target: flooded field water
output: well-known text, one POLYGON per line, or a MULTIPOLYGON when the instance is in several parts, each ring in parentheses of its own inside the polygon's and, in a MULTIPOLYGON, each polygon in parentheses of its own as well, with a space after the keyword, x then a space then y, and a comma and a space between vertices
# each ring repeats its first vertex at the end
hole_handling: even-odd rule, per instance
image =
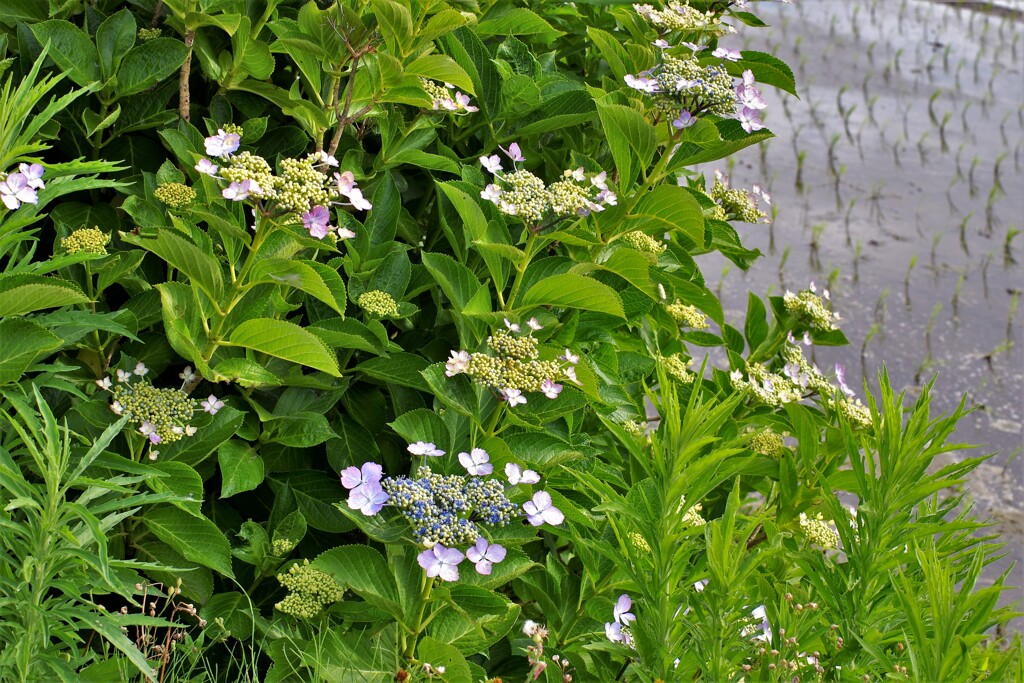
MULTIPOLYGON (((1024 316, 1018 304, 1024 285, 1024 149, 1024 47, 1020 3, 940 3, 917 0, 803 0, 795 4, 757 3, 756 10, 772 28, 746 31, 725 46, 767 51, 793 66, 801 99, 765 88, 769 106, 764 122, 778 136, 759 149, 746 150, 727 171, 734 187, 759 183, 770 188, 777 217, 773 226, 751 225, 740 228, 746 244, 767 254, 747 274, 714 259, 702 262, 710 287, 718 282, 730 318, 741 323, 748 289, 759 294, 804 288, 810 280, 830 288, 851 347, 815 349, 817 364, 825 369, 841 361, 856 384, 866 378, 871 386, 884 362, 895 386, 914 394, 936 372, 934 409, 948 413, 964 395, 975 411, 962 422, 957 439, 995 454, 967 485, 984 517, 989 515, 1010 546, 1000 569, 1021 558, 1024 541, 1024 461, 1021 457, 1024 390, 1024 316)), ((1024 585, 1024 569, 1018 564, 1009 583, 1024 585)))

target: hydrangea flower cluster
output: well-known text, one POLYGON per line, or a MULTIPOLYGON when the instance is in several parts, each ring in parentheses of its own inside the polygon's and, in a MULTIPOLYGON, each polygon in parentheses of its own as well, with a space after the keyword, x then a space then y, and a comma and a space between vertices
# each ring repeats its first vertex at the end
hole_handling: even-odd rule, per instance
POLYGON ((676 513, 683 514, 681 522, 685 527, 696 527, 706 525, 706 520, 699 514, 702 510, 702 505, 698 503, 691 506, 687 505, 685 496, 681 496, 679 505, 676 513))
POLYGON ((802 531, 808 540, 825 550, 835 549, 839 547, 840 537, 831 520, 825 520, 820 512, 814 517, 810 517, 805 513, 800 513, 799 522, 802 531))
POLYGON ((42 179, 45 170, 41 164, 20 163, 18 171, 7 174, 0 174, 0 200, 10 210, 17 210, 24 203, 38 204, 38 190, 45 189, 45 184, 42 179))
POLYGON ((254 200, 258 209, 269 215, 274 208, 280 216, 293 216, 318 240, 332 234, 339 240, 351 238, 355 235, 350 229, 330 226, 330 205, 340 205, 363 211, 370 210, 373 205, 363 197, 352 172, 346 171, 328 176, 330 169, 339 166, 337 159, 323 151, 300 158, 281 159, 281 173, 277 175, 264 158, 247 151, 237 153, 241 143, 240 128, 227 126, 205 140, 205 151, 208 156, 217 159, 218 163, 206 158, 201 158, 194 168, 201 173, 228 182, 222 190, 222 197, 234 201, 254 200))
POLYGON ((455 89, 454 85, 447 83, 440 85, 426 78, 421 78, 420 83, 426 93, 432 100, 433 110, 457 113, 461 112, 472 113, 479 111, 478 107, 471 104, 469 96, 455 89))
POLYGON ((397 302, 389 293, 379 290, 373 290, 362 293, 358 298, 357 303, 362 309, 372 316, 379 318, 390 318, 397 317, 399 313, 397 302))
POLYGON ((154 196, 160 201, 171 208, 180 208, 186 206, 196 199, 196 194, 195 190, 181 183, 164 183, 157 186, 154 192, 154 196))
POLYGON ((777 456, 784 445, 784 437, 770 428, 765 427, 760 429, 751 437, 750 446, 752 450, 756 453, 768 456, 777 456))
MULTIPOLYGON (((480 574, 491 574, 493 565, 505 559, 506 548, 489 541, 481 534, 479 525, 502 528, 521 514, 505 494, 506 483, 499 478, 486 478, 494 472, 485 449, 475 448, 457 456, 469 475, 447 475, 436 473, 426 464, 418 468, 414 476, 383 477, 383 469, 378 463, 368 462, 359 467, 352 466, 341 471, 341 485, 349 491, 348 506, 368 516, 376 515, 386 506, 393 507, 410 523, 415 540, 428 549, 419 555, 418 562, 431 578, 439 576, 445 581, 455 581, 459 578, 458 565, 468 557, 480 574), (455 546, 470 546, 464 553, 455 546)), ((522 512, 533 526, 561 524, 565 517, 553 504, 550 493, 538 491, 522 505, 522 512)), ((509 485, 540 483, 539 474, 509 462, 504 468, 509 485)), ((407 446, 410 453, 426 457, 441 457, 446 453, 430 443, 418 442, 407 446)))
POLYGON ((621 238, 625 244, 633 250, 657 256, 664 252, 668 248, 665 243, 652 237, 641 231, 637 230, 626 233, 621 238))
POLYGON ((557 398, 564 386, 556 380, 565 378, 578 384, 575 367, 580 358, 567 349, 558 361, 539 360, 538 340, 531 333, 543 327, 532 317, 527 325, 530 329, 529 333, 522 335, 520 325, 506 321, 507 330, 496 330, 487 340, 487 346, 498 355, 494 356, 484 353, 470 353, 463 350, 452 352, 446 364, 446 374, 449 378, 459 374, 466 374, 482 384, 497 389, 503 400, 507 401, 510 407, 528 402, 523 392, 540 392, 550 399, 557 398))
POLYGON ((633 9, 651 25, 665 32, 701 32, 718 36, 729 32, 730 27, 721 23, 721 17, 710 11, 702 12, 688 4, 670 3, 666 10, 658 10, 648 4, 634 4, 633 9))
POLYGON ((139 28, 137 35, 139 40, 145 43, 160 37, 162 34, 162 30, 158 28, 139 28))
MULTIPOLYGON (((138 432, 147 438, 151 444, 171 443, 194 435, 198 429, 189 424, 199 406, 196 400, 191 398, 182 390, 170 388, 157 388, 142 379, 150 370, 140 361, 131 372, 120 369, 116 370, 117 383, 109 376, 95 382, 100 389, 111 391, 111 410, 118 415, 128 415, 131 423, 138 426, 138 432)), ((211 399, 223 407, 224 403, 211 396, 209 400, 203 403, 204 411, 214 413, 218 411, 216 407, 207 405, 211 399)))
POLYGON ((692 384, 696 378, 696 374, 688 370, 689 366, 693 364, 693 359, 688 359, 677 353, 670 356, 659 356, 659 360, 668 375, 683 384, 692 384))
POLYGON ((666 304, 666 310, 673 319, 681 326, 686 326, 696 329, 705 329, 709 327, 706 316, 698 309, 692 305, 685 304, 677 298, 673 304, 666 304))
POLYGON ((715 181, 708 196, 720 206, 726 219, 750 223, 762 222, 770 223, 771 219, 767 213, 759 208, 759 200, 763 200, 767 205, 771 205, 771 196, 758 185, 754 185, 749 193, 739 188, 730 188, 729 178, 716 169, 715 174, 715 181))
POLYGON ((480 193, 481 197, 495 204, 503 214, 517 216, 534 225, 538 225, 546 218, 563 218, 573 216, 584 216, 617 204, 617 196, 608 188, 606 171, 588 175, 582 167, 564 170, 562 178, 548 186, 541 179, 529 171, 518 169, 516 163, 526 160, 517 143, 512 143, 508 149, 501 148, 513 163, 513 171, 505 173, 499 155, 483 156, 479 158, 484 168, 493 175, 496 182, 488 184, 480 193))
POLYGON ((283 600, 275 604, 275 609, 299 619, 309 619, 315 616, 325 607, 342 599, 344 590, 331 576, 310 566, 307 558, 301 563, 292 564, 287 573, 277 574, 277 580, 290 592, 283 600))
POLYGON ((632 606, 632 600, 628 594, 623 594, 618 599, 613 609, 613 622, 605 622, 605 631, 607 639, 614 643, 621 643, 629 647, 634 647, 630 624, 636 620, 636 616, 631 612, 632 606))
POLYGON ((106 246, 110 240, 109 236, 98 229, 98 227, 92 228, 81 228, 74 231, 66 238, 61 239, 61 246, 67 254, 78 254, 82 253, 102 255, 107 254, 106 246))
POLYGON ((824 302, 830 300, 830 293, 828 289, 823 290, 820 297, 817 293, 817 289, 813 281, 807 288, 795 293, 786 290, 783 298, 785 307, 787 311, 797 316, 810 327, 817 330, 826 331, 838 329, 836 322, 840 320, 840 316, 827 308, 824 302))

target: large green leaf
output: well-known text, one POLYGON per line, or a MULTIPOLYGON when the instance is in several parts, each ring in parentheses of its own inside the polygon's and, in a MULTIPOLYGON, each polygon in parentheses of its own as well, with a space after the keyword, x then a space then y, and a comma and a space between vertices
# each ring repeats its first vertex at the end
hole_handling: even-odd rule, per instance
POLYGON ((658 233, 669 232, 681 234, 691 246, 700 247, 704 245, 704 231, 705 225, 703 212, 697 200, 684 188, 674 185, 661 185, 644 196, 628 215, 628 227, 658 233))
POLYGON ((427 384, 420 373, 430 364, 427 360, 419 356, 408 353, 391 354, 391 356, 371 359, 359 365, 355 369, 377 379, 406 386, 423 391, 429 391, 427 384))
POLYGON ((424 409, 416 409, 403 414, 389 424, 395 432, 404 438, 407 443, 422 441, 435 444, 438 448, 450 454, 452 448, 452 439, 448 428, 442 418, 433 411, 424 409))
POLYGON ((262 458, 251 449, 244 441, 230 440, 221 445, 218 451, 218 459, 222 481, 221 486, 221 498, 226 498, 242 492, 255 489, 264 480, 264 464, 262 458))
POLYGON ((477 25, 476 33, 481 36, 538 35, 546 41, 564 34, 556 29, 538 14, 528 9, 522 8, 513 8, 492 18, 493 13, 489 13, 487 17, 477 25))
POLYGON ((384 558, 379 552, 365 545, 349 545, 328 550, 317 557, 310 565, 326 573, 371 604, 390 613, 400 620, 404 617, 396 584, 392 572, 384 558))
POLYGON ((59 347, 63 340, 37 323, 26 319, 14 318, 16 319, 0 320, 0 354, 0 384, 19 381, 25 371, 40 356, 59 347))
POLYGON ((141 92, 155 85, 177 71, 183 64, 188 54, 188 50, 182 42, 169 38, 157 38, 131 48, 124 56, 117 73, 117 92, 122 97, 141 92))
POLYGON ((446 55, 433 54, 423 56, 406 65, 404 70, 407 75, 412 75, 452 84, 470 94, 475 94, 473 83, 466 71, 453 59, 446 55))
POLYGON ((655 129, 640 112, 623 105, 598 103, 597 109, 618 174, 620 187, 630 187, 639 173, 649 165, 657 145, 657 137, 655 129))
POLYGON ((473 81, 478 99, 477 103, 484 115, 496 115, 500 107, 502 79, 492 60, 492 57, 488 49, 477 35, 466 27, 462 27, 444 36, 438 41, 446 52, 469 74, 473 81))
POLYGON ((88 34, 70 22, 55 19, 28 26, 38 41, 44 45, 49 45, 48 54, 67 75, 72 81, 82 86, 87 86, 101 79, 100 65, 97 59, 96 50, 88 34))
POLYGON ((143 516, 144 524, 153 534, 187 559, 215 570, 225 576, 232 577, 230 544, 225 536, 214 523, 204 517, 197 517, 175 506, 163 506, 148 509, 143 516))
POLYGON ((155 234, 135 235, 126 235, 123 239, 127 242, 137 245, 157 255, 170 265, 183 273, 213 301, 218 302, 223 292, 223 276, 221 266, 212 255, 204 251, 180 234, 172 230, 160 229, 155 234))
POLYGON ((250 283, 268 283, 284 285, 298 289, 326 304, 340 314, 344 315, 346 298, 344 282, 336 271, 313 261, 300 261, 281 258, 270 258, 259 261, 253 268, 250 277, 250 283))
POLYGON ((622 301, 616 292, 610 287, 590 278, 570 273, 551 276, 543 279, 532 286, 522 298, 519 308, 528 308, 536 306, 553 306, 596 311, 610 314, 621 318, 625 317, 622 301))
POLYGON ((135 44, 137 29, 134 17, 129 10, 124 9, 107 18, 96 30, 96 43, 102 75, 104 79, 108 78, 116 72, 123 57, 135 44))
POLYGON ((258 318, 242 322, 230 333, 228 340, 231 345, 244 347, 262 353, 322 371, 336 377, 341 375, 335 355, 320 338, 295 323, 267 318, 258 318))
POLYGON ((33 275, 0 275, 0 318, 8 316, 19 315, 45 309, 77 304, 87 303, 89 299, 76 284, 63 279, 33 275))

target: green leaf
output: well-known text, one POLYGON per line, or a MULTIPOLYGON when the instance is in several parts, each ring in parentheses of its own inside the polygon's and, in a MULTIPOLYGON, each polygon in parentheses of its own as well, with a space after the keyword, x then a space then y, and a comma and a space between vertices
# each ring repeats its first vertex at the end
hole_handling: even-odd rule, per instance
POLYGON ((429 636, 422 637, 417 646, 417 653, 420 660, 430 662, 434 667, 445 666, 445 680, 451 683, 473 683, 472 674, 464 655, 455 647, 437 640, 429 636))
POLYGON ((758 348, 767 337, 769 329, 766 317, 767 312, 764 304, 759 297, 750 292, 748 295, 748 306, 744 329, 745 336, 749 347, 752 351, 758 348))
POLYGON ((392 572, 384 558, 379 552, 365 545, 347 545, 324 552, 311 562, 311 566, 324 572, 371 604, 389 613, 401 620, 404 616, 399 600, 398 589, 392 572))
POLYGON ((143 522, 154 535, 186 558, 214 570, 227 577, 232 577, 230 544, 222 532, 210 521, 204 517, 196 517, 174 506, 162 506, 148 509, 143 516, 143 522))
POLYGON ((8 316, 19 315, 49 308, 54 308, 68 305, 88 303, 89 299, 75 284, 69 281, 57 278, 32 275, 0 275, 0 318, 8 316))
POLYGON ((798 96, 793 72, 785 62, 767 53, 750 50, 741 51, 742 59, 738 62, 725 62, 727 69, 732 75, 741 76, 746 69, 752 71, 757 82, 771 85, 781 89, 793 95, 798 96))
POLYGON ((183 499, 178 501, 172 501, 173 505, 197 517, 202 517, 201 507, 204 497, 202 478, 193 468, 182 462, 170 460, 160 460, 151 464, 151 467, 164 473, 167 476, 147 478, 147 485, 156 493, 171 493, 183 499))
POLYGON ((493 18, 489 15, 477 25, 476 34, 481 36, 534 35, 540 35, 541 39, 547 41, 564 34, 553 27, 537 13, 525 8, 513 8, 493 18))
POLYGON ((49 45, 48 54, 67 75, 73 81, 81 86, 87 86, 101 79, 100 66, 96 56, 96 50, 89 35, 70 22, 62 20, 52 20, 28 26, 38 41, 45 46, 49 45))
POLYGON ((440 449, 450 454, 452 447, 452 438, 449 430, 442 418, 433 411, 425 409, 417 409, 404 413, 388 425, 408 443, 422 441, 435 444, 440 449))
POLYGON ((379 28, 391 54, 400 56, 405 54, 412 47, 413 31, 413 21, 409 9, 394 0, 372 0, 373 9, 378 21, 379 28))
POLYGON ((22 21, 28 24, 45 20, 47 16, 47 5, 37 0, 5 0, 0 7, 0 22, 13 26, 17 21, 22 21))
POLYGON ((193 420, 193 425, 197 427, 197 433, 193 436, 160 448, 160 459, 179 460, 195 467, 227 440, 235 435, 246 414, 230 406, 220 409, 215 416, 202 415, 193 420))
POLYGON ((231 440, 222 444, 218 450, 218 460, 222 481, 220 498, 226 498, 242 492, 252 490, 261 484, 264 478, 264 462, 246 442, 231 440))
POLYGON ((96 46, 99 57, 100 67, 104 81, 115 74, 123 57, 135 44, 137 29, 134 17, 129 10, 124 9, 107 18, 96 30, 96 46))
POLYGON ((444 51, 453 58, 463 68, 473 81, 478 100, 477 104, 485 116, 495 116, 500 109, 501 87, 501 77, 492 61, 492 57, 488 49, 477 35, 466 27, 461 27, 438 40, 444 51))
POLYGON ((38 358, 61 346, 62 339, 32 320, 15 318, 0 321, 0 338, 4 342, 0 344, 0 384, 19 381, 26 369, 32 365, 38 358))
POLYGON ((213 381, 218 382, 222 381, 235 382, 244 387, 255 387, 278 386, 284 383, 284 380, 268 370, 261 364, 247 358, 228 358, 218 363, 213 369, 213 381))
POLYGON ((473 82, 469 75, 456 61, 447 55, 433 54, 420 57, 404 67, 404 71, 406 75, 416 76, 426 78, 444 83, 450 83, 471 95, 475 94, 473 82))
POLYGON ((344 491, 341 487, 336 476, 327 476, 324 471, 300 470, 301 471, 275 473, 267 476, 267 481, 270 485, 275 497, 280 497, 286 487, 290 492, 309 526, 315 529, 331 533, 340 533, 350 530, 354 525, 337 511, 334 506, 342 502, 344 491))
POLYGON ((329 347, 336 348, 356 349, 379 355, 386 354, 386 344, 374 334, 365 324, 354 318, 332 318, 324 320, 320 320, 306 329, 321 338, 329 347))
POLYGON ((298 289, 321 301, 344 317, 346 299, 344 283, 336 271, 322 264, 310 261, 299 261, 281 258, 269 258, 260 261, 253 267, 250 277, 250 284, 265 283, 278 284, 298 289))
POLYGON ((631 187, 641 170, 646 169, 650 163, 657 145, 657 136, 654 128, 640 112, 623 105, 598 103, 597 110, 619 176, 618 187, 631 187))
POLYGON ((214 256, 205 252, 176 231, 170 230, 159 230, 152 234, 128 235, 123 237, 124 241, 141 247, 153 253, 184 274, 214 302, 218 302, 223 293, 223 276, 221 267, 214 256))
POLYGON ((536 306, 551 306, 596 311, 613 315, 620 318, 625 318, 622 302, 617 293, 610 287, 590 278, 570 273, 551 276, 543 279, 532 286, 523 297, 519 308, 524 309, 536 306))
POLYGON ((142 92, 153 86, 178 71, 188 55, 188 50, 182 42, 169 38, 157 38, 134 47, 125 54, 117 73, 117 90, 120 97, 142 92))
POLYGON ((430 391, 421 373, 429 364, 427 360, 419 356, 408 353, 400 353, 385 357, 370 359, 357 366, 356 370, 376 379, 398 384, 423 391, 430 391))
POLYGON ((279 443, 290 447, 305 448, 316 446, 337 436, 323 414, 307 411, 303 411, 296 414, 271 418, 264 420, 264 440, 271 443, 279 443))
POLYGON ((337 377, 341 375, 335 355, 320 338, 300 326, 290 322, 266 318, 258 318, 242 322, 229 334, 228 339, 231 345, 244 347, 252 350, 315 369, 337 377))
POLYGON ((668 232, 679 233, 694 247, 702 247, 704 243, 704 215, 699 203, 686 189, 675 185, 662 185, 657 187, 642 198, 628 215, 628 219, 634 223, 628 227, 637 228, 641 227, 646 231, 658 233, 668 232))

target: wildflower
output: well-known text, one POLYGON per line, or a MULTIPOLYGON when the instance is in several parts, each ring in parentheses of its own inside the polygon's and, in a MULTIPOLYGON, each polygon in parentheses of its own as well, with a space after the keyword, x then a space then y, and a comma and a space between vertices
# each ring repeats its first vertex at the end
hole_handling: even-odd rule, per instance
POLYGON ((321 150, 319 153, 319 159, 320 163, 329 167, 338 167, 339 163, 336 158, 325 151, 321 150))
POLYGON ((531 317, 527 322, 528 327, 533 331, 538 331, 544 328, 539 322, 536 317, 531 317))
POLYGON ((466 557, 473 562, 478 573, 484 575, 490 575, 492 571, 492 564, 499 563, 505 559, 507 552, 505 548, 499 544, 490 544, 484 537, 477 538, 476 545, 466 550, 466 557))
POLYGON ((832 527, 831 522, 824 519, 820 512, 814 517, 810 517, 805 513, 800 513, 799 522, 801 529, 808 540, 826 550, 837 548, 839 544, 839 536, 837 531, 832 527))
POLYGON ((481 156, 479 160, 486 170, 492 174, 496 174, 502 170, 501 161, 499 155, 492 155, 490 156, 481 156))
POLYGON ((468 95, 466 95, 459 91, 456 91, 455 96, 455 101, 458 107, 469 113, 473 113, 479 111, 478 107, 470 104, 471 101, 468 95))
POLYGON ((330 212, 325 206, 316 206, 310 211, 302 214, 301 218, 304 228, 307 229, 312 237, 319 239, 326 237, 332 227, 329 225, 330 217, 330 212))
POLYGON ((752 437, 750 442, 751 448, 754 452, 764 455, 773 456, 777 455, 784 445, 783 437, 771 429, 766 427, 760 430, 752 437))
POLYGON ((138 362, 133 370, 133 374, 140 377, 144 377, 150 371, 145 364, 141 362, 138 362))
POLYGON ((563 360, 574 365, 578 363, 581 357, 573 353, 570 349, 566 348, 564 354, 558 357, 561 360, 563 360))
POLYGON ((205 150, 207 155, 226 159, 240 147, 240 136, 235 133, 229 133, 222 129, 218 129, 217 135, 204 138, 205 150))
POLYGON ((340 226, 336 228, 335 233, 338 240, 341 241, 352 238, 356 237, 356 233, 350 229, 340 226))
POLYGON ((466 557, 462 552, 454 548, 447 548, 439 543, 417 555, 418 564, 425 570, 428 577, 432 578, 440 576, 442 580, 451 582, 459 580, 458 564, 466 557))
POLYGON ((214 415, 220 410, 225 407, 225 403, 214 395, 210 394, 207 399, 201 402, 201 406, 205 412, 214 415))
MULTIPOLYGON (((275 609, 299 619, 312 619, 326 606, 342 599, 343 589, 330 575, 311 566, 307 558, 301 563, 292 564, 287 573, 277 574, 277 580, 290 592, 283 600, 275 605, 275 609)), ((282 554, 290 551, 281 546, 282 554)))
POLYGON ((61 245, 68 254, 77 254, 81 253, 103 255, 107 254, 106 245, 110 242, 110 237, 95 227, 93 228, 81 228, 74 231, 66 238, 61 239, 61 245))
POLYGON ((123 405, 118 401, 114 399, 110 406, 111 411, 120 416, 123 415, 124 411, 123 405))
POLYGON ((761 91, 757 88, 754 76, 751 70, 743 71, 742 82, 735 90, 738 103, 744 107, 757 110, 765 109, 768 105, 763 98, 761 91))
POLYGON ((110 390, 112 386, 112 381, 109 376, 105 376, 105 377, 99 380, 95 380, 96 385, 103 390, 110 390))
POLYGON ((546 523, 552 525, 556 525, 561 524, 564 520, 564 515, 558 508, 554 506, 550 494, 544 491, 538 491, 534 493, 532 500, 523 503, 523 509, 527 514, 529 523, 535 526, 540 526, 546 523))
POLYGON ((655 41, 654 40, 653 45, 661 49, 666 49, 670 47, 670 44, 665 39, 659 39, 655 41))
POLYGON ((185 382, 191 382, 195 380, 196 376, 191 366, 186 366, 183 370, 178 376, 185 382))
POLYGON ((465 373, 467 370, 471 361, 471 357, 468 352, 461 350, 457 352, 453 350, 450 353, 450 357, 446 363, 446 369, 445 373, 447 377, 452 377, 456 375, 465 373))
POLYGON ((680 43, 681 46, 686 47, 695 53, 708 49, 708 46, 685 41, 680 43))
POLYGON ((544 640, 547 636, 547 629, 542 625, 532 620, 527 619, 525 622, 522 630, 523 634, 535 640, 544 640))
POLYGON ((540 475, 535 471, 530 469, 522 470, 519 465, 512 463, 505 464, 505 473, 508 479, 510 485, 525 484, 532 484, 539 483, 540 479, 540 475))
POLYGON ((660 88, 657 79, 641 74, 638 76, 631 74, 626 74, 624 80, 627 86, 638 91, 651 94, 658 92, 660 88))
POLYGON ((632 600, 628 594, 623 594, 618 599, 613 611, 615 622, 620 623, 625 626, 627 626, 636 619, 635 615, 629 611, 632 607, 632 600))
POLYGON ((526 397, 522 395, 522 390, 511 388, 507 388, 502 391, 503 399, 507 401, 510 407, 514 407, 517 405, 528 403, 526 397))
POLYGON ((504 323, 507 329, 518 334, 521 330, 520 326, 516 323, 512 323, 506 318, 504 318, 504 323))
POLYGON ((366 482, 351 490, 347 502, 351 509, 361 511, 364 516, 372 516, 378 513, 383 507, 389 497, 389 493, 385 492, 380 484, 376 482, 366 482))
POLYGON ((172 208, 180 208, 186 206, 196 199, 196 192, 190 187, 181 183, 161 183, 156 188, 153 195, 162 203, 172 208))
POLYGON ((482 198, 496 204, 503 191, 498 185, 491 183, 486 186, 480 193, 481 198, 482 198))
POLYGON ((123 383, 128 382, 131 378, 131 372, 120 369, 116 369, 117 380, 119 383, 123 383))
POLYGON ((685 527, 691 528, 705 525, 706 521, 701 517, 700 513, 702 509, 702 505, 698 503, 687 507, 685 495, 680 497, 680 502, 676 512, 681 514, 685 510, 680 523, 685 527))
POLYGON ((38 204, 38 199, 37 191, 29 184, 29 180, 23 173, 15 172, 8 175, 0 184, 0 199, 9 210, 17 210, 23 203, 38 204))
POLYGON ((365 311, 372 316, 379 318, 399 317, 399 312, 397 303, 389 293, 379 290, 372 290, 360 294, 357 300, 357 304, 365 311))
POLYGON ((259 194, 261 189, 258 183, 253 180, 247 179, 240 182, 231 182, 228 187, 223 189, 221 193, 224 198, 234 201, 242 201, 248 198, 251 193, 259 194))
POLYGON ((198 429, 191 425, 186 425, 184 428, 184 434, 189 437, 194 436, 198 429))
POLYGON ((146 437, 154 444, 159 444, 162 439, 151 422, 147 421, 143 421, 139 428, 139 433, 146 437))
POLYGON ((621 624, 616 622, 605 622, 605 629, 607 639, 614 643, 621 642, 629 646, 630 641, 628 633, 624 633, 621 624))
POLYGON ((712 56, 729 61, 736 62, 743 58, 740 51, 730 49, 723 47, 718 47, 712 52, 712 56))
POLYGON ((680 113, 676 119, 672 121, 674 127, 681 130, 690 127, 696 123, 696 117, 692 116, 689 111, 684 109, 680 113))
POLYGON ((525 161, 525 157, 522 154, 518 143, 512 142, 508 149, 498 146, 513 162, 520 162, 525 161))
POLYGON ((757 621, 757 624, 744 629, 744 635, 748 635, 753 634, 753 640, 760 641, 768 643, 772 643, 772 630, 767 617, 766 609, 764 605, 760 605, 751 611, 751 617, 757 621))
POLYGON ((574 383, 581 386, 582 384, 578 379, 576 375, 576 368, 574 367, 563 368, 563 373, 566 377, 568 379, 574 383))
POLYGON ((840 389, 848 398, 853 397, 855 393, 846 383, 846 374, 845 367, 841 364, 837 363, 835 366, 835 373, 840 389))
POLYGON ((370 484, 379 483, 381 479, 383 470, 381 465, 373 462, 366 462, 360 467, 351 466, 343 470, 340 474, 340 482, 343 487, 349 490, 352 490, 366 484, 370 484))
POLYGON ((649 554, 651 551, 651 547, 643 535, 638 532, 630 532, 628 535, 629 540, 635 549, 644 554, 649 554))
POLYGON ((21 163, 19 166, 19 171, 25 178, 27 182, 27 186, 34 189, 45 189, 45 184, 42 179, 45 169, 41 164, 33 163, 34 164, 21 163))
POLYGON ((563 389, 563 385, 556 383, 549 379, 545 379, 541 385, 541 391, 548 399, 556 399, 563 389))
POLYGON ((485 476, 493 473, 493 465, 489 461, 489 455, 484 449, 478 448, 472 448, 470 453, 464 452, 459 453, 458 458, 461 465, 465 467, 469 474, 475 476, 485 476))
POLYGON ((741 126, 748 134, 763 129, 764 126, 761 120, 759 110, 744 106, 737 117, 741 124, 741 126))
POLYGON ((408 445, 407 450, 410 454, 433 457, 443 456, 445 451, 438 449, 434 443, 419 441, 408 445))

